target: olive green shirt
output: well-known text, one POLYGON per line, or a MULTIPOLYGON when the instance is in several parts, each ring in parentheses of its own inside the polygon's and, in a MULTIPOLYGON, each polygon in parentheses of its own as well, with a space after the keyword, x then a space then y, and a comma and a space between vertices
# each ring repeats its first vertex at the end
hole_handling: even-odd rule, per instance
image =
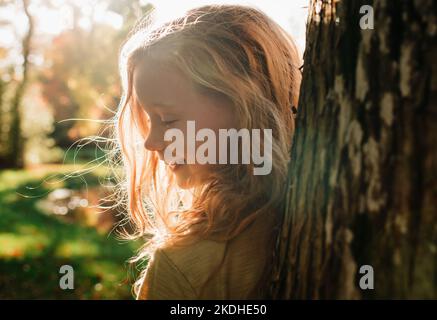
POLYGON ((268 276, 271 265, 271 260, 275 237, 278 229, 277 218, 271 214, 258 217, 237 236, 227 241, 202 240, 190 246, 166 248, 156 250, 149 263, 137 298, 155 300, 170 299, 263 299, 265 294, 259 288, 263 286, 268 276))

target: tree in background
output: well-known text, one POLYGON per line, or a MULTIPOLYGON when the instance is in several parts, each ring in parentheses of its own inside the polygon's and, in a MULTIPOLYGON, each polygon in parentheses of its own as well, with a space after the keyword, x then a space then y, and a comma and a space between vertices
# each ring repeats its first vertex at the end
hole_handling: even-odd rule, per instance
POLYGON ((119 89, 117 83, 117 45, 114 41, 118 31, 106 25, 94 25, 91 30, 75 29, 65 31, 53 39, 52 44, 45 53, 46 59, 51 62, 50 67, 42 70, 39 81, 42 85, 43 95, 52 108, 56 123, 53 135, 57 145, 68 148, 74 140, 89 135, 95 134, 99 127, 98 123, 90 121, 64 121, 70 119, 98 119, 109 118, 104 107, 105 106, 113 107, 114 98, 119 95, 119 89))
POLYGON ((34 32, 34 23, 33 18, 29 11, 29 0, 22 0, 21 3, 25 14, 27 18, 28 30, 22 42, 22 59, 23 61, 21 67, 22 72, 21 77, 16 87, 15 92, 10 105, 10 125, 7 137, 9 138, 7 140, 9 147, 3 155, 0 155, 0 167, 5 168, 20 168, 24 166, 23 156, 23 138, 21 130, 22 102, 25 92, 26 87, 28 86, 29 72, 29 57, 31 53, 31 44, 34 32))
POLYGON ((296 132, 292 149, 289 176, 289 186, 282 232, 278 240, 278 252, 272 285, 272 297, 286 299, 294 298, 307 299, 339 298, 343 299, 370 298, 436 298, 437 183, 436 76, 436 24, 437 2, 431 1, 353 1, 311 1, 307 29, 307 41, 296 132), (362 265, 372 266, 374 274, 374 290, 363 290, 359 284, 366 272, 360 273, 362 265), (363 5, 370 5, 374 15, 374 29, 360 29, 372 22, 363 20, 371 17, 371 10, 362 10, 363 5))
MULTIPOLYGON (((114 0, 89 1, 87 8, 80 7, 75 1, 66 0, 61 2, 49 0, 22 0, 22 9, 29 22, 29 29, 23 38, 21 52, 19 42, 15 43, 12 48, 3 48, 0 53, 2 60, 2 80, 0 84, 1 109, 0 124, 0 167, 20 168, 30 159, 34 162, 61 160, 63 155, 47 156, 59 146, 65 150, 81 138, 102 133, 101 119, 109 119, 117 106, 120 93, 118 74, 118 54, 119 48, 128 31, 139 17, 152 8, 150 5, 143 5, 137 0, 112 1, 114 0), (54 36, 45 34, 38 28, 41 20, 46 19, 44 10, 52 10, 56 11, 61 9, 69 13, 72 19, 72 25, 54 36), (109 12, 119 13, 123 21, 122 26, 119 30, 113 25, 97 20, 94 15, 94 11, 103 6, 109 12), (10 57, 16 56, 16 51, 23 55, 22 63, 10 57), (87 27, 83 27, 80 22, 85 19, 89 22, 87 27), (5 69, 5 61, 9 61, 9 69, 5 69), (38 56, 42 61, 36 63, 38 56)), ((0 9, 5 8, 11 12, 18 10, 18 3, 8 0, 0 0, 0 9)), ((20 27, 14 19, 10 21, 0 21, 0 24, 8 24, 8 28, 18 35, 20 27)))
POLYGON ((75 18, 72 29, 66 30, 57 36, 45 53, 46 59, 51 62, 50 68, 48 68, 41 73, 40 81, 43 85, 43 94, 48 103, 52 106, 56 124, 52 135, 55 139, 57 145, 67 148, 75 141, 82 137, 98 134, 101 127, 100 123, 86 120, 70 121, 64 120, 77 118, 82 119, 108 119, 117 106, 120 93, 118 74, 118 54, 119 48, 128 31, 136 21, 147 11, 151 9, 151 5, 141 5, 140 1, 130 0, 123 1, 107 1, 107 9, 123 16, 123 27, 117 30, 108 25, 92 21, 90 28, 85 30, 78 25, 77 21, 80 9, 72 2, 72 6, 75 18))

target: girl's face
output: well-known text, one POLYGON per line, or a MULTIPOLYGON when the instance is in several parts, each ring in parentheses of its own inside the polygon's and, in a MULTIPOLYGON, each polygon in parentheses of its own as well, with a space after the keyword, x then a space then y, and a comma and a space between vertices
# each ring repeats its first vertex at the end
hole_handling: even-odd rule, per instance
MULTIPOLYGON (((177 184, 182 188, 189 188, 202 183, 211 171, 213 164, 188 164, 186 160, 188 156, 187 152, 187 121, 195 121, 196 134, 199 129, 207 128, 212 129, 218 138, 218 129, 224 129, 237 128, 236 117, 230 102, 225 99, 202 93, 195 89, 190 79, 176 68, 150 60, 141 62, 135 69, 133 78, 134 94, 139 104, 144 109, 148 116, 150 130, 144 145, 147 150, 157 152, 160 160, 165 161, 164 156, 165 148, 172 142, 163 140, 166 130, 174 128, 180 129, 184 136, 184 153, 176 156, 183 159, 185 164, 173 165, 166 163, 176 177, 177 184)), ((204 142, 193 141, 196 147, 204 142)), ((192 160, 196 158, 193 154, 192 160)))

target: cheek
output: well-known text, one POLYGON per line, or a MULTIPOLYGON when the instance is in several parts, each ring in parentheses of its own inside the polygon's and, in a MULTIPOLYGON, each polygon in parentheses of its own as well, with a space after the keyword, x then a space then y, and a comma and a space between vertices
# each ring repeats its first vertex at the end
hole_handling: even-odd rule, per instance
POLYGON ((230 102, 223 99, 212 99, 208 97, 203 96, 199 98, 193 106, 195 108, 195 112, 192 114, 194 119, 192 119, 196 121, 196 126, 198 129, 205 128, 209 128, 215 131, 219 129, 223 129, 236 128, 238 124, 237 110, 234 107, 230 102))
POLYGON ((213 112, 209 113, 207 116, 196 121, 196 125, 198 123, 198 129, 204 128, 208 128, 213 130, 218 136, 219 129, 224 129, 237 128, 237 123, 236 114, 232 114, 227 110, 223 110, 225 111, 213 112))

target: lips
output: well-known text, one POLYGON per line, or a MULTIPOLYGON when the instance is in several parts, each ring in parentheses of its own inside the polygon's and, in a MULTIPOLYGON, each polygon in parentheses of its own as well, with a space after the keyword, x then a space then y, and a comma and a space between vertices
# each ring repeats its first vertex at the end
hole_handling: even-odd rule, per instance
POLYGON ((171 170, 172 170, 176 169, 179 165, 177 163, 171 162, 173 163, 169 163, 168 165, 171 170))

